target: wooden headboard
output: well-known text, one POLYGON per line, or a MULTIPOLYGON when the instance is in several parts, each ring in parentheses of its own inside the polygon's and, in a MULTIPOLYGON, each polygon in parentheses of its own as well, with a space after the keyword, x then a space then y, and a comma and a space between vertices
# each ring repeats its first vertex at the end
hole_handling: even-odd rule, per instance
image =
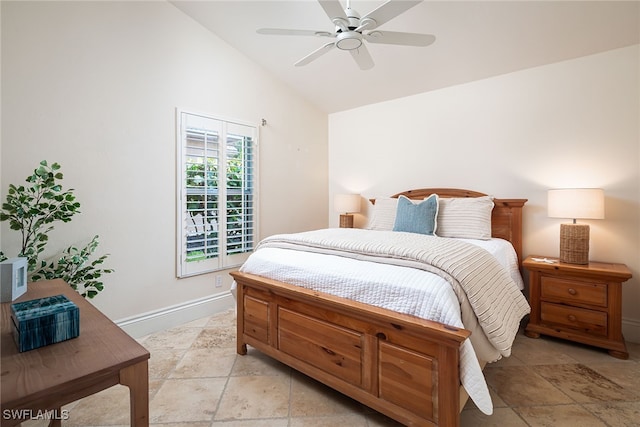
MULTIPOLYGON (((505 239, 511 242, 517 253, 519 265, 522 261, 522 208, 528 199, 502 199, 494 198, 494 207, 492 213, 492 237, 505 239)), ((486 196, 486 194, 474 191, 460 189, 438 188, 426 188, 405 191, 391 196, 395 198, 403 195, 411 199, 421 200, 432 194, 436 194, 442 198, 475 197, 479 197, 486 196)))

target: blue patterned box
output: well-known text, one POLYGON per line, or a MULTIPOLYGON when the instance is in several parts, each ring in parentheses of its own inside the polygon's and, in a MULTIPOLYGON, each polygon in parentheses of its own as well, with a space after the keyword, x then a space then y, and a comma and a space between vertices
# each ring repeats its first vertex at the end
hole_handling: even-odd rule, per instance
POLYGON ((11 316, 13 325, 13 336, 19 351, 22 352, 73 338, 79 336, 79 308, 64 295, 57 295, 49 297, 11 304, 11 316))

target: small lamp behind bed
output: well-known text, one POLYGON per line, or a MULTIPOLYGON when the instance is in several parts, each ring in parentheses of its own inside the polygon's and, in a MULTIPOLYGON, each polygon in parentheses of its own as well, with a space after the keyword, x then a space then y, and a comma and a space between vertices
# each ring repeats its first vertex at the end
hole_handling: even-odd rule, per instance
POLYGON ((560 235, 560 262, 576 264, 589 264, 589 224, 576 224, 576 219, 604 219, 604 193, 602 189, 586 188, 578 189, 556 189, 548 191, 548 217, 573 219, 573 224, 561 224, 560 235))
POLYGON ((354 218, 352 214, 360 212, 360 200, 361 198, 359 194, 339 194, 335 196, 334 203, 334 211, 341 213, 340 218, 340 228, 353 228, 354 218))

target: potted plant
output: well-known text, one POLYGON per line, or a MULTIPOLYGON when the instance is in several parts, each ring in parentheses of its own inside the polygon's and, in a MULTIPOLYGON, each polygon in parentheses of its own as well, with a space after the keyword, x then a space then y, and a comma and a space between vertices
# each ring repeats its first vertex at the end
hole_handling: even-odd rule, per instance
MULTIPOLYGON (((29 281, 59 278, 64 280, 84 297, 92 298, 105 288, 100 276, 113 272, 112 269, 100 267, 108 256, 107 254, 90 261, 91 257, 98 245, 99 236, 95 235, 87 245, 81 248, 71 246, 64 250, 60 255, 49 260, 39 260, 40 255, 44 250, 49 240, 48 234, 54 227, 55 222, 69 222, 75 214, 79 213, 80 203, 77 202, 72 189, 64 191, 60 182, 64 178, 58 163, 49 164, 43 160, 30 176, 26 178, 27 185, 16 186, 10 183, 6 201, 2 205, 0 212, 0 221, 9 221, 10 229, 21 232, 21 248, 17 256, 28 258, 29 281)), ((0 261, 7 258, 0 251, 0 261)))

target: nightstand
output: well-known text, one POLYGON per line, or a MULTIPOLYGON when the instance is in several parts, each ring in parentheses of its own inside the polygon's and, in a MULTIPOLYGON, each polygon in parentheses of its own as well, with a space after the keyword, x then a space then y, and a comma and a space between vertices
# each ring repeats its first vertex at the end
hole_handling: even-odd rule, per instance
POLYGON ((530 319, 525 331, 525 335, 532 338, 539 338, 541 334, 557 337, 608 349, 611 356, 622 359, 628 359, 628 353, 621 329, 621 306, 622 284, 633 276, 630 271, 624 264, 594 262, 584 265, 561 263, 556 259, 533 256, 529 256, 523 262, 523 266, 529 273, 529 288, 531 310, 530 319))

